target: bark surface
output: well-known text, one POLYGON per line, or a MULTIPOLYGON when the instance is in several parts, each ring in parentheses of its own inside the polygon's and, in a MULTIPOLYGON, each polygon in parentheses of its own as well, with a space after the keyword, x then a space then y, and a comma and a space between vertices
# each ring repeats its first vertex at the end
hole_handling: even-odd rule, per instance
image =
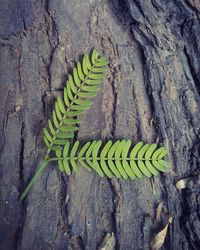
POLYGON ((145 1, 133 0, 106 1, 96 0, 84 1, 46 0, 18 1, 0 0, 0 163, 0 249, 5 250, 18 249, 22 250, 59 249, 98 249, 108 233, 116 240, 115 249, 128 250, 149 249, 152 238, 166 223, 170 215, 174 218, 162 249, 200 249, 200 172, 199 168, 200 150, 199 146, 200 114, 200 2, 196 0, 145 1), (92 139, 131 139, 136 142, 142 140, 147 143, 163 143, 169 150, 170 172, 155 179, 156 197, 152 193, 150 179, 131 181, 102 178, 81 168, 80 174, 67 177, 59 172, 56 165, 52 164, 47 167, 29 194, 23 205, 18 202, 19 195, 32 176, 44 156, 45 151, 42 130, 51 116, 55 96, 61 94, 68 73, 83 53, 93 47, 110 57, 110 62, 107 77, 95 102, 92 109, 83 116, 77 138, 81 140, 92 139), (176 181, 186 177, 191 177, 186 189, 176 190, 176 181), (163 206, 160 223, 156 218, 156 207, 162 202, 163 206))

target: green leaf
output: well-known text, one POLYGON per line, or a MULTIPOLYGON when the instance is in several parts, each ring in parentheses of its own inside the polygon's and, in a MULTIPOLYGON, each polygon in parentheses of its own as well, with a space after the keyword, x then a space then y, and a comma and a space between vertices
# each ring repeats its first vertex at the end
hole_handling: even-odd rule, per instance
POLYGON ((44 136, 43 138, 45 143, 48 149, 50 146, 50 144, 46 137, 44 136))
POLYGON ((75 104, 83 106, 88 106, 89 108, 92 104, 92 101, 83 99, 75 99, 74 102, 75 104))
POLYGON ((78 159, 78 160, 83 167, 87 169, 87 170, 91 172, 91 168, 86 164, 84 160, 80 159, 78 159))
POLYGON ((64 126, 60 127, 60 130, 64 132, 73 132, 78 130, 79 128, 75 126, 64 126))
POLYGON ((107 154, 109 150, 112 145, 112 141, 110 140, 109 140, 104 147, 102 151, 100 156, 102 160, 103 159, 104 159, 107 154))
POLYGON ((86 158, 89 158, 92 152, 95 145, 96 145, 96 141, 93 141, 89 147, 86 153, 86 158))
POLYGON ((65 145, 66 143, 66 139, 55 139, 54 142, 54 144, 59 145, 65 145))
POLYGON ((108 165, 114 175, 118 178, 122 178, 120 174, 112 160, 108 160, 108 165))
POLYGON ((94 97, 98 94, 96 92, 80 92, 77 94, 79 97, 90 98, 94 97))
POLYGON ((138 154, 138 152, 141 148, 143 146, 143 142, 138 142, 133 148, 130 154, 130 158, 133 159, 135 159, 137 154, 138 154))
POLYGON ((75 173, 79 172, 78 171, 78 167, 74 159, 70 159, 70 162, 75 173))
POLYGON ((77 172, 78 170, 78 162, 84 167, 89 170, 94 169, 102 178, 104 175, 110 178, 114 176, 125 179, 129 178, 133 180, 133 179, 138 178, 140 179, 144 176, 149 177, 158 175, 159 171, 164 172, 167 170, 167 162, 161 159, 159 160, 153 160, 152 156, 154 153, 156 148, 156 144, 151 145, 140 142, 135 145, 131 151, 132 144, 131 140, 119 140, 114 143, 110 140, 102 147, 102 140, 97 141, 87 142, 79 149, 79 140, 74 143, 70 153, 69 152, 69 147, 70 143, 66 141, 63 151, 62 155, 63 161, 63 167, 64 165, 64 161, 68 162, 66 164, 70 164, 74 171, 77 172), (132 153, 133 158, 129 157, 132 153))
MULTIPOLYGON (((64 172, 64 167, 61 159, 58 160, 58 166, 60 171, 63 172, 64 172)), ((61 151, 57 150, 59 151, 56 151, 56 155, 59 159, 61 157, 61 151)))
POLYGON ((53 121, 56 128, 59 128, 59 124, 57 119, 55 111, 53 111, 53 121))
POLYGON ((98 68, 95 67, 90 70, 94 73, 102 73, 106 72, 107 68, 106 67, 102 67, 98 68))
POLYGON ((58 96, 57 99, 58 105, 60 110, 64 115, 66 112, 66 111, 62 100, 60 96, 58 96))
POLYGON ((87 62, 87 60, 85 55, 84 54, 82 66, 83 72, 85 75, 88 75, 89 71, 88 73, 87 62))
POLYGON ((116 141, 112 146, 109 151, 108 153, 108 157, 110 160, 113 156, 120 143, 120 141, 116 141))
POLYGON ((156 145, 155 143, 151 145, 147 150, 145 154, 145 159, 150 159, 153 153, 157 147, 157 143, 156 145))
POLYGON ((56 102, 55 105, 55 111, 57 116, 60 121, 62 121, 63 118, 58 106, 58 102, 56 102))
POLYGON ((90 62, 89 55, 87 52, 84 57, 85 59, 84 63, 86 64, 87 69, 91 70, 92 67, 90 62))
POLYGON ((98 58, 99 54, 96 49, 93 49, 92 56, 92 63, 95 64, 98 58))
POLYGON ((149 160, 146 160, 145 163, 146 166, 149 171, 150 172, 155 176, 157 176, 159 172, 152 164, 149 160))
POLYGON ((156 160, 161 153, 163 153, 163 150, 165 152, 166 151, 165 147, 161 147, 155 151, 152 157, 153 160, 156 160))
POLYGON ((74 81, 78 88, 79 87, 81 86, 81 81, 84 81, 84 75, 83 75, 81 67, 80 62, 77 64, 78 70, 78 72, 76 68, 73 69, 73 73, 74 81), (79 78, 80 76, 80 80, 79 78))
POLYGON ((159 163, 158 161, 154 160, 153 159, 152 163, 155 167, 156 168, 160 171, 162 172, 166 172, 167 168, 166 170, 166 167, 160 164, 159 163))
MULTIPOLYGON (((96 50, 94 49, 90 58, 88 53, 85 53, 82 62, 78 62, 76 66, 72 69, 73 74, 69 74, 68 79, 64 88, 63 97, 58 96, 55 104, 55 108, 53 111, 53 116, 51 121, 48 121, 48 126, 50 131, 54 138, 51 143, 51 147, 52 146, 57 143, 60 143, 59 139, 73 138, 73 133, 68 134, 64 135, 63 132, 66 131, 72 131, 70 126, 80 122, 80 120, 76 119, 75 120, 71 119, 81 114, 87 110, 91 107, 92 103, 89 99, 95 97, 100 88, 99 87, 100 82, 102 81, 105 75, 106 69, 107 59, 103 57, 101 58, 96 50)), ((47 142, 49 141, 50 137, 45 135, 47 142)), ((45 143, 48 148, 49 148, 49 144, 45 143)), ((79 129, 77 127, 73 132, 79 129)), ((63 143, 60 144, 63 145, 63 143)))
POLYGON ((101 89, 97 86, 96 85, 92 86, 86 86, 86 85, 82 87, 82 90, 87 91, 91 92, 89 91, 95 91, 96 92, 100 90, 101 89))
POLYGON ((86 79, 85 82, 86 83, 90 85, 95 85, 100 84, 100 80, 98 79, 94 80, 96 79, 86 79))
POLYGON ((103 171, 107 177, 111 178, 113 176, 107 165, 104 160, 101 160, 100 163, 100 165, 103 171))
POLYGON ((91 79, 102 81, 104 79, 105 75, 104 73, 100 74, 95 74, 93 73, 92 75, 92 73, 87 76, 91 79))
POLYGON ((82 148, 79 153, 78 157, 81 158, 84 154, 88 148, 91 144, 91 142, 87 142, 82 148))
POLYGON ((96 157, 97 157, 99 149, 100 149, 102 142, 103 141, 99 140, 96 142, 96 144, 92 152, 92 156, 94 160, 96 157))
POLYGON ((73 96, 71 89, 71 86, 69 82, 67 82, 66 86, 67 90, 67 94, 70 100, 73 101, 74 97, 73 99, 73 96))
POLYGON ((122 158, 126 158, 128 154, 130 148, 132 144, 132 141, 131 140, 127 140, 125 145, 122 151, 122 158))
POLYGON ((123 139, 118 145, 115 152, 114 157, 115 155, 115 163, 117 168, 119 172, 122 176, 123 178, 127 179, 128 177, 127 173, 125 172, 119 159, 120 159, 121 154, 123 150, 124 146, 126 143, 125 139, 124 141, 123 139))
POLYGON ((71 152, 70 158, 73 158, 75 155, 79 145, 79 141, 76 141, 74 144, 72 149, 71 152))
POLYGON ((63 162, 63 166, 65 171, 68 177, 71 173, 71 170, 70 169, 68 160, 64 159, 63 162))
POLYGON ((49 121, 48 119, 48 123, 50 131, 52 134, 53 135, 57 134, 56 133, 55 129, 54 129, 52 124, 50 119, 49 121))
MULTIPOLYGON (((72 77, 73 76, 69 75, 69 81, 70 87, 73 93, 76 94, 77 94, 77 87, 76 87, 72 77)), ((80 85, 80 84, 79 83, 79 85, 80 85)))
POLYGON ((115 152, 115 158, 118 159, 119 159, 123 150, 126 143, 126 141, 124 140, 122 140, 117 148, 115 152))
MULTIPOLYGON (((25 196, 32 186, 36 178, 44 168, 50 159, 46 159, 51 154, 51 150, 59 151, 57 146, 65 145, 65 139, 74 137, 74 131, 69 133, 63 133, 63 130, 71 131, 71 128, 66 129, 66 126, 76 124, 73 122, 69 122, 72 118, 81 114, 91 106, 91 102, 88 101, 89 98, 96 96, 96 92, 100 89, 96 86, 87 86, 87 80, 89 85, 98 85, 105 75, 101 74, 106 72, 106 67, 100 65, 104 65, 108 64, 107 59, 99 57, 98 52, 94 49, 92 53, 92 57, 90 58, 88 53, 85 54, 82 63, 78 62, 76 67, 72 70, 73 74, 68 76, 68 80, 64 89, 63 97, 58 97, 55 103, 55 108, 52 115, 52 120, 48 122, 49 132, 45 127, 44 134, 44 143, 46 144, 48 151, 44 161, 31 182, 22 194, 21 201, 25 196), (89 76, 91 77, 89 80, 89 76), (50 132, 52 135, 51 137, 50 132)), ((65 168, 66 175, 70 175, 69 160, 62 161, 60 158, 58 161, 59 168, 62 172, 65 168)), ((73 169, 77 171, 77 160, 71 159, 70 163, 73 169)), ((97 169, 99 162, 95 163, 97 169)), ((79 123, 81 121, 77 120, 75 121, 79 123)), ((101 174, 102 174, 100 170, 97 170, 101 174)), ((86 162, 84 166, 88 165, 86 162)))
POLYGON ((61 158, 62 153, 60 152, 62 151, 56 151, 56 154, 57 158, 61 158))
POLYGON ((82 113, 84 112, 82 111, 71 111, 67 113, 67 116, 70 117, 77 116, 81 114, 82 113))
POLYGON ((45 136, 49 142, 52 142, 52 138, 49 133, 47 129, 45 128, 43 129, 44 133, 45 136))
POLYGON ((143 158, 145 153, 149 147, 149 144, 145 144, 140 150, 139 149, 138 156, 137 155, 138 159, 142 159, 143 158))
POLYGON ((118 160, 115 160, 115 164, 117 168, 117 169, 121 175, 124 179, 127 179, 128 177, 127 173, 125 172, 120 161, 121 160, 116 159, 118 160))
POLYGON ((159 154, 157 158, 160 159, 161 159, 167 155, 168 151, 165 149, 164 148, 160 154, 159 154))
POLYGON ((62 172, 64 172, 64 168, 62 160, 58 160, 59 171, 60 170, 62 172))
POLYGON ((141 160, 140 160, 136 163, 138 163, 138 166, 141 171, 145 176, 150 177, 152 176, 151 172, 147 169, 143 161, 141 160))
POLYGON ((159 164, 164 166, 166 169, 167 171, 168 166, 168 162, 167 162, 164 160, 158 160, 158 162, 159 164))
POLYGON ((67 107, 68 106, 70 105, 70 101, 69 101, 67 92, 67 88, 65 86, 64 91, 64 101, 67 107))
POLYGON ((60 132, 57 133, 57 138, 61 138, 61 139, 65 138, 66 139, 73 138, 74 136, 74 134, 72 133, 65 133, 60 131, 60 132))
POLYGON ((143 176, 142 172, 141 172, 136 163, 134 160, 131 160, 130 163, 131 168, 134 173, 137 177, 137 178, 141 179, 143 176))
POLYGON ((63 156, 64 158, 68 157, 68 153, 70 144, 69 141, 66 141, 66 143, 64 147, 63 154, 63 156))
POLYGON ((76 124, 80 123, 80 120, 78 119, 64 119, 63 122, 64 124, 68 124, 73 125, 71 124, 76 124))
POLYGON ((106 58, 102 58, 98 59, 98 60, 95 64, 96 67, 100 67, 107 66, 107 65, 109 62, 110 61, 106 58))
POLYGON ((124 169, 127 174, 131 179, 135 179, 135 175, 132 170, 127 161, 128 160, 122 160, 122 165, 124 169))
POLYGON ((88 106, 72 105, 71 108, 72 110, 79 111, 77 110, 84 111, 90 109, 90 107, 88 106))
POLYGON ((57 146, 52 146, 51 149, 52 150, 56 152, 59 151, 61 152, 62 148, 63 147, 57 146))
POLYGON ((82 70, 80 62, 78 62, 77 67, 78 70, 78 74, 74 72, 74 78, 77 85, 78 85, 79 81, 79 77, 81 81, 84 81, 85 79, 85 77, 82 70))
POLYGON ((93 162, 91 162, 91 161, 86 159, 87 163, 100 175, 98 176, 104 177, 104 174, 99 165, 98 161, 97 160, 93 160, 93 162))

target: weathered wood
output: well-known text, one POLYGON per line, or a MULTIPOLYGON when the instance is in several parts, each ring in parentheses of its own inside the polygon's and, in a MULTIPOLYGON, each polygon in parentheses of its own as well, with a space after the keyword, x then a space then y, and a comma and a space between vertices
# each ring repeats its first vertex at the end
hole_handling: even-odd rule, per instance
POLYGON ((113 233, 116 243, 116 249, 149 249, 150 241, 166 222, 169 216, 173 216, 173 222, 170 226, 164 249, 200 249, 200 217, 199 178, 192 180, 187 188, 181 191, 176 189, 175 184, 180 178, 199 175, 200 87, 200 1, 189 0, 163 1, 140 1, 136 0, 116 1, 68 1, 44 0, 20 1, 0 0, 0 54, 1 58, 0 71, 0 191, 0 249, 98 249, 107 233, 113 233), (116 139, 129 138, 135 141, 142 140, 149 143, 156 142, 162 143, 169 148, 170 173, 161 175, 155 179, 156 197, 152 193, 150 180, 135 181, 107 180, 81 168, 80 175, 73 175, 68 178, 60 174, 55 165, 48 166, 23 204, 19 205, 18 198, 19 194, 30 179, 45 153, 42 138, 42 129, 50 115, 56 94, 60 94, 68 72, 83 52, 93 46, 110 57, 109 71, 100 93, 96 99, 93 108, 84 115, 77 137, 81 140, 100 138, 105 140, 111 138, 116 139), (156 222, 156 206, 163 201, 162 219, 161 223, 156 222))

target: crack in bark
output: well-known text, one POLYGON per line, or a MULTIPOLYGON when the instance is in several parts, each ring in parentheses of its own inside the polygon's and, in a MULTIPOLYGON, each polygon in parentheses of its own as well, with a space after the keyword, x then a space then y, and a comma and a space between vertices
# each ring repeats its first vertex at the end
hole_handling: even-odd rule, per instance
POLYGON ((195 242, 194 239, 194 235, 198 236, 199 234, 200 233, 196 232, 194 226, 191 224, 189 223, 195 223, 195 218, 193 217, 194 211, 191 214, 191 209, 194 210, 194 204, 189 196, 189 195, 193 195, 188 193, 190 192, 186 190, 181 192, 185 195, 182 195, 183 204, 182 207, 182 215, 180 218, 180 224, 183 225, 182 229, 184 234, 191 249, 194 250, 199 249, 200 245, 198 241, 195 242), (193 219, 189 218, 189 215, 192 215, 193 219), (191 234, 193 235, 192 240, 191 238, 191 234))
MULTIPOLYGON (((20 180, 19 189, 19 193, 21 193, 24 187, 24 172, 23 174, 24 168, 24 157, 25 141, 24 136, 25 124, 26 123, 22 122, 21 131, 21 140, 20 151, 19 168, 19 182, 20 180)), ((25 212, 26 214, 25 208, 22 203, 22 208, 21 210, 22 216, 20 225, 16 231, 17 238, 15 246, 20 246, 20 245, 22 238, 25 221, 25 212)))
MULTIPOLYGON (((193 12, 195 12, 196 16, 198 17, 200 13, 199 12, 197 8, 190 3, 190 0, 184 0, 185 3, 189 9, 193 12)), ((195 2, 194 3, 195 5, 195 2)))
POLYGON ((112 118, 112 123, 111 134, 113 139, 115 139, 116 122, 116 114, 117 98, 117 94, 115 86, 114 79, 113 80, 111 84, 112 88, 113 99, 113 103, 112 118))
POLYGON ((115 234, 116 242, 115 247, 116 249, 120 249, 120 243, 118 239, 119 239, 119 235, 117 219, 117 212, 119 204, 118 204, 119 198, 119 196, 120 198, 119 193, 116 189, 115 185, 112 180, 109 180, 110 187, 112 191, 113 196, 112 197, 113 210, 112 215, 113 230, 114 236, 115 234))
POLYGON ((51 66, 53 62, 53 60, 54 54, 59 45, 59 34, 57 26, 55 19, 53 15, 49 9, 49 2, 50 1, 46 0, 44 4, 44 9, 46 13, 46 25, 47 23, 46 29, 47 35, 51 49, 50 55, 49 62, 46 67, 47 69, 47 71, 49 78, 48 80, 49 86, 50 93, 52 91, 51 84, 51 66))
POLYGON ((24 134, 25 125, 23 121, 21 129, 21 138, 20 153, 19 168, 20 166, 19 175, 20 181, 20 185, 19 189, 21 192, 24 186, 24 176, 23 172, 24 166, 23 160, 24 162, 24 149, 25 145, 24 134))
POLYGON ((70 234, 69 229, 70 227, 68 219, 68 200, 66 200, 67 198, 67 182, 68 184, 67 180, 69 179, 61 174, 61 194, 60 192, 61 197, 60 201, 61 209, 61 213, 62 219, 64 223, 66 230, 65 229, 65 234, 67 234, 67 239, 71 240, 70 239, 70 234))
POLYGON ((197 93, 199 94, 200 97, 200 81, 198 77, 195 72, 194 67, 193 69, 193 65, 192 63, 189 55, 187 51, 186 47, 184 47, 184 50, 183 50, 186 57, 188 66, 190 70, 191 75, 194 81, 194 85, 196 86, 197 93))

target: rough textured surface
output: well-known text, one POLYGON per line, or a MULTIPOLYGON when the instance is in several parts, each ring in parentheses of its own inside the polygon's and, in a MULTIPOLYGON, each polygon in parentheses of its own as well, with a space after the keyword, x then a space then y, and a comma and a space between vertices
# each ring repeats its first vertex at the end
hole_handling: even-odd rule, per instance
POLYGON ((200 116, 200 5, 198 0, 143 1, 135 0, 103 1, 99 0, 81 1, 35 0, 21 1, 1 0, 0 17, 0 142, 0 249, 5 250, 18 249, 22 250, 33 249, 98 249, 107 233, 113 233, 116 240, 116 249, 149 249, 150 241, 166 222, 170 215, 174 218, 163 249, 200 249, 200 222, 199 163, 200 151, 199 144, 200 116), (44 146, 42 142, 42 128, 51 114, 51 109, 56 95, 60 94, 67 75, 74 63, 85 50, 94 46, 110 57, 109 71, 101 92, 96 99, 92 110, 88 111, 83 118, 78 136, 81 140, 97 138, 130 138, 135 141, 142 140, 151 143, 155 141, 162 143, 169 148, 170 173, 162 175, 155 179, 156 197, 152 193, 150 180, 134 181, 111 180, 99 178, 95 173, 89 173, 82 169, 80 175, 73 175, 68 178, 60 174, 54 165, 48 166, 22 206, 18 202, 18 196, 38 166, 44 154, 44 146), (187 188, 181 191, 177 190, 175 186, 176 181, 187 176, 196 176, 187 188), (160 224, 156 220, 156 208, 163 201, 160 224))

